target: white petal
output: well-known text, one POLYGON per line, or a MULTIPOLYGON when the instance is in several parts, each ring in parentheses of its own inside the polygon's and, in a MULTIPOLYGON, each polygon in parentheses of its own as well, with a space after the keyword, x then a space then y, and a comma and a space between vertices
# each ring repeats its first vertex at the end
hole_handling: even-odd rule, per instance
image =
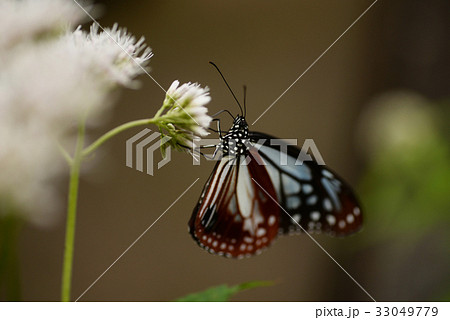
POLYGON ((177 80, 175 80, 171 85, 167 91, 167 95, 171 96, 172 97, 174 95, 175 91, 178 87, 179 85, 179 81, 177 80))

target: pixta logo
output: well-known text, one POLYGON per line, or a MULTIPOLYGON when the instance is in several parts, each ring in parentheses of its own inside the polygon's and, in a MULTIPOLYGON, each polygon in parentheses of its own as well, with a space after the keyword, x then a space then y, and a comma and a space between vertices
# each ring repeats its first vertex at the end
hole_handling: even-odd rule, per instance
MULTIPOLYGON (((257 141, 248 141, 243 144, 248 150, 252 149, 264 156, 255 158, 259 165, 267 166, 267 161, 263 160, 268 158, 281 167, 286 166, 291 167, 298 166, 302 166, 304 162, 313 161, 320 165, 326 165, 313 139, 305 139, 301 149, 297 154, 292 154, 288 151, 290 146, 296 146, 298 141, 295 139, 260 139, 257 141)), ((157 132, 152 132, 147 127, 126 141, 126 166, 144 172, 144 163, 146 163, 146 173, 150 175, 154 175, 154 154, 157 149, 159 151, 160 146, 172 138, 164 135, 161 139, 161 134, 157 132)), ((193 165, 200 165, 201 154, 206 160, 211 160, 216 161, 221 160, 224 155, 221 148, 222 144, 222 140, 218 139, 199 139, 195 141, 192 149, 189 153, 193 156, 193 165)), ((226 155, 236 156, 239 161, 239 165, 248 165, 252 159, 247 155, 242 158, 238 157, 239 153, 233 153, 229 150, 238 150, 231 139, 227 146, 228 150, 226 155)), ((168 147, 164 158, 156 164, 159 170, 171 160, 171 149, 168 147)))
MULTIPOLYGON (((161 144, 165 143, 172 138, 165 136, 161 139, 160 137, 160 133, 156 132, 150 134, 151 130, 147 128, 141 131, 126 141, 126 166, 132 168, 133 168, 135 164, 135 169, 142 172, 144 171, 144 162, 146 158, 146 174, 153 175, 154 160, 153 159, 154 152, 159 149, 161 144), (132 157, 134 153, 136 157, 132 157)), ((171 160, 171 150, 170 147, 166 149, 166 155, 157 165, 158 169, 162 168, 165 165, 171 160)))

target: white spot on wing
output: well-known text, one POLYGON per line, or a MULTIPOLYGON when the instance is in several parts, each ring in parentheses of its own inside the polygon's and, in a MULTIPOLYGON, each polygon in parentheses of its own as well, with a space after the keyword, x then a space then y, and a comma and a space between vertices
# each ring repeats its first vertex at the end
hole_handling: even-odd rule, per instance
POLYGON ((290 196, 287 198, 287 202, 286 204, 288 209, 295 209, 299 207, 301 203, 301 201, 299 197, 295 196, 290 196))
POLYGON ((269 226, 273 226, 275 224, 276 220, 275 216, 271 215, 268 220, 268 224, 269 226))
POLYGON ((248 231, 251 235, 254 235, 256 231, 256 226, 253 220, 249 218, 248 219, 244 219, 243 225, 242 227, 244 231, 248 231))
POLYGON ((313 191, 313 187, 312 186, 308 184, 304 184, 303 187, 303 192, 306 194, 308 194, 312 192, 313 191))
POLYGON ((316 204, 318 199, 319 198, 315 195, 311 195, 306 201, 307 204, 311 206, 316 204))
POLYGON ((266 234, 266 230, 263 228, 259 228, 256 233, 257 238, 258 237, 261 237, 265 235, 266 234))
POLYGON ((331 199, 325 198, 323 201, 323 206, 326 211, 331 211, 332 209, 332 204, 330 200, 331 199))
POLYGON ((253 218, 255 226, 259 225, 260 223, 264 222, 264 218, 261 213, 259 209, 259 205, 257 201, 255 204, 253 218))
POLYGON ((311 219, 315 221, 318 221, 320 218, 320 213, 317 211, 313 211, 315 212, 311 212, 310 215, 311 219))
POLYGON ((335 225, 336 221, 336 219, 332 214, 331 216, 330 214, 326 216, 326 219, 328 223, 332 226, 335 225))
POLYGON ((354 222, 354 216, 352 214, 348 214, 346 217, 347 223, 348 223, 350 224, 354 222))

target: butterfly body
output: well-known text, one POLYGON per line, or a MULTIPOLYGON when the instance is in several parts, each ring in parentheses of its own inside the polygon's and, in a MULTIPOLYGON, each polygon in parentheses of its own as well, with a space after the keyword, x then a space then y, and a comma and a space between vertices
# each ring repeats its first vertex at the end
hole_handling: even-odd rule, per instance
POLYGON ((305 232, 313 233, 320 232, 335 236, 344 236, 358 231, 362 224, 360 208, 351 188, 339 177, 327 167, 320 165, 313 160, 298 163, 302 151, 291 145, 283 144, 280 140, 266 134, 249 131, 248 125, 243 116, 237 116, 228 132, 223 136, 217 148, 222 152, 222 157, 217 163, 204 188, 189 223, 189 231, 196 242, 210 253, 236 258, 248 257, 259 253, 271 244, 278 235, 305 232), (286 162, 280 161, 283 156, 286 162))
POLYGON ((247 154, 249 147, 249 134, 248 125, 244 117, 240 116, 237 116, 231 128, 221 139, 221 141, 217 148, 221 151, 223 155, 228 155, 235 156, 247 154))

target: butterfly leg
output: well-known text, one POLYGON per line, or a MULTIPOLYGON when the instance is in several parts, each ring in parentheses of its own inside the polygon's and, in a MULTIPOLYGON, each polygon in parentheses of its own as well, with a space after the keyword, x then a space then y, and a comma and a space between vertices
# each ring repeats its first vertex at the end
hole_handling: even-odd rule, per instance
POLYGON ((215 158, 219 149, 218 145, 204 145, 199 147, 200 149, 215 148, 213 155, 210 157, 200 151, 197 151, 202 155, 208 160, 215 160, 215 158))
POLYGON ((210 128, 208 129, 216 133, 219 133, 219 135, 222 140, 223 136, 222 138, 222 132, 220 126, 220 120, 219 118, 215 118, 211 120, 217 122, 217 130, 210 128))
POLYGON ((223 112, 227 112, 232 118, 234 120, 235 118, 234 117, 229 110, 224 109, 218 112, 211 116, 213 117, 213 118, 223 113, 223 112))
POLYGON ((182 147, 188 150, 186 151, 194 157, 198 155, 200 155, 204 157, 205 159, 210 160, 215 160, 215 157, 217 153, 218 147, 217 149, 217 145, 204 145, 200 146, 197 148, 192 149, 186 146, 180 145, 182 147), (216 148, 216 149, 211 157, 205 154, 199 150, 197 149, 201 149, 212 148, 212 147, 216 148))

